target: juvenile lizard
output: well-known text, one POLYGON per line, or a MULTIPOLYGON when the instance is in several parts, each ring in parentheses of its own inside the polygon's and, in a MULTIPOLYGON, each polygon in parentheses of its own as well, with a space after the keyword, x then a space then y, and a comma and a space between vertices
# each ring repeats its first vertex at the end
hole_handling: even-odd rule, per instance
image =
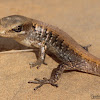
POLYGON ((45 61, 45 53, 50 52, 55 55, 57 59, 61 62, 55 70, 53 70, 50 79, 44 78, 42 80, 35 78, 35 81, 29 81, 28 83, 40 84, 36 87, 33 89, 35 90, 39 88, 43 85, 46 84, 50 84, 53 86, 59 87, 57 86, 59 85, 55 84, 61 75, 65 70, 73 70, 80 71, 96 75, 100 76, 100 59, 87 52, 87 51, 88 45, 87 47, 83 47, 81 46, 66 33, 56 27, 47 24, 40 21, 29 18, 19 15, 13 15, 11 16, 5 17, 1 19, 0 20, 0 36, 13 38, 15 40, 20 43, 24 45, 32 48, 35 47, 39 48, 40 52, 39 53, 40 56, 36 62, 29 65, 32 67, 37 66, 38 69, 41 65, 42 64, 47 64, 43 61, 45 61))

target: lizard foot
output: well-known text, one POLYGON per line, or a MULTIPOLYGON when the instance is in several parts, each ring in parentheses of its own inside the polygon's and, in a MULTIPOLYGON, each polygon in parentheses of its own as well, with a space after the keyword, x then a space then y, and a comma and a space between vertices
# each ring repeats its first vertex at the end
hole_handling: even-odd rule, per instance
POLYGON ((30 67, 31 68, 37 66, 37 70, 41 65, 42 64, 48 65, 46 64, 48 63, 46 63, 42 60, 38 59, 40 60, 38 60, 34 63, 29 63, 30 67))
POLYGON ((36 90, 45 84, 51 84, 53 86, 58 87, 58 85, 53 83, 50 79, 44 78, 42 79, 44 80, 41 80, 37 78, 33 79, 36 81, 30 81, 27 83, 39 84, 41 85, 39 85, 33 89, 36 90))

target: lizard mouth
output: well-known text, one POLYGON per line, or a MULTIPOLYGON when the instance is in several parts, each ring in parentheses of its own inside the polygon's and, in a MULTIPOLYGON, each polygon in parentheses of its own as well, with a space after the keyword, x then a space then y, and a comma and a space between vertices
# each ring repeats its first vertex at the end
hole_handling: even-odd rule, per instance
POLYGON ((4 36, 3 37, 7 34, 6 33, 5 31, 1 31, 0 34, 0 36, 4 36))
POLYGON ((19 33, 8 31, 9 32, 3 31, 1 31, 0 34, 0 36, 5 37, 15 37, 19 35, 23 35, 27 33, 25 31, 17 32, 19 33))
POLYGON ((15 37, 16 35, 17 34, 13 34, 9 32, 3 31, 1 31, 0 34, 1 37, 15 37))

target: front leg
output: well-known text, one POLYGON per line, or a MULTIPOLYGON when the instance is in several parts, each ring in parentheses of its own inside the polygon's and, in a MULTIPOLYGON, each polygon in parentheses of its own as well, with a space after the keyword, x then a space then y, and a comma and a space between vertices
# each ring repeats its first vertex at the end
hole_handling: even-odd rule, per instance
POLYGON ((45 55, 46 47, 45 43, 40 43, 39 46, 40 44, 39 56, 38 60, 34 63, 30 63, 30 66, 31 68, 37 66, 38 69, 41 65, 42 64, 48 65, 43 61, 45 61, 45 57, 46 53, 45 55))
POLYGON ((43 78, 43 80, 41 80, 37 78, 33 79, 36 81, 30 81, 27 83, 41 84, 33 89, 36 90, 45 84, 51 84, 53 86, 58 87, 58 85, 54 83, 58 82, 56 81, 59 80, 60 77, 64 71, 65 70, 74 70, 74 67, 71 67, 65 64, 60 64, 57 68, 53 70, 50 78, 51 79, 43 78))

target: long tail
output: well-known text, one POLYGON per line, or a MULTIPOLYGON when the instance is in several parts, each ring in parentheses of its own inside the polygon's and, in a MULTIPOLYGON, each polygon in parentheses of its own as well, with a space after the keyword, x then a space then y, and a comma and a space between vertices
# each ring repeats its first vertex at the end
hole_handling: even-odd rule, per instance
POLYGON ((96 64, 95 62, 90 62, 86 61, 83 65, 81 62, 80 67, 78 70, 84 72, 89 73, 95 75, 100 76, 100 64, 96 64))

